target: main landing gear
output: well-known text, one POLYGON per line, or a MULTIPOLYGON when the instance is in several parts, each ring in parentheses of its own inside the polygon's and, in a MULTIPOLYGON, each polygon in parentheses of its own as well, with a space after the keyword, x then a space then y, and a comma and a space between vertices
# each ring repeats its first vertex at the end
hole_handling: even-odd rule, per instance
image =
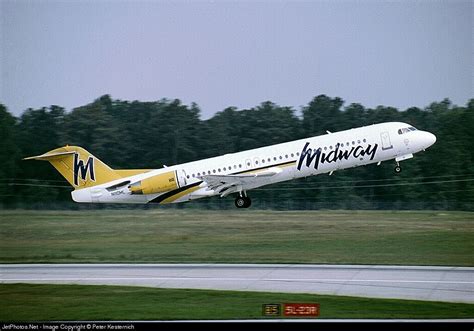
POLYGON ((235 199, 235 206, 238 208, 246 208, 250 207, 251 203, 251 199, 248 197, 247 197, 245 192, 241 192, 239 196, 235 199))

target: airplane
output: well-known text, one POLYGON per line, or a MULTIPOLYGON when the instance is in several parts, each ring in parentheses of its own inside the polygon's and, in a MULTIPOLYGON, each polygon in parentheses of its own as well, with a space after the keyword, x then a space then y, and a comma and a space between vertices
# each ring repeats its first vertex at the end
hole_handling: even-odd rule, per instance
POLYGON ((224 197, 236 193, 235 204, 236 208, 248 208, 252 203, 247 191, 267 185, 299 178, 327 173, 331 176, 334 171, 381 162, 395 159, 395 172, 400 174, 401 168, 399 162, 412 158, 414 154, 425 150, 436 142, 436 136, 430 132, 419 130, 408 124, 400 122, 387 122, 336 132, 327 131, 327 134, 219 156, 157 169, 137 169, 117 170, 111 168, 81 147, 68 145, 50 151, 45 154, 24 158, 38 160, 49 161, 74 188, 71 193, 73 201, 81 203, 157 203, 162 204, 183 202, 217 195, 224 197))

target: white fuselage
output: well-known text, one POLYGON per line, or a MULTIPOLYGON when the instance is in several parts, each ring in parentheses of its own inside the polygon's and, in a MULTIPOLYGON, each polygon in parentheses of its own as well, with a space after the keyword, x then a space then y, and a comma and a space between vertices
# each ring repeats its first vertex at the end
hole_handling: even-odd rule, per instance
POLYGON ((416 130, 408 124, 399 122, 389 122, 332 133, 220 156, 163 168, 104 184, 72 192, 73 199, 78 202, 131 203, 141 203, 156 202, 161 203, 180 202, 217 195, 223 195, 221 191, 210 188, 206 179, 222 176, 225 180, 255 174, 255 181, 246 181, 244 185, 233 185, 225 194, 245 191, 266 185, 298 178, 310 176, 394 159, 400 161, 408 158, 432 145, 436 141, 436 137, 428 132, 416 130), (124 180, 134 182, 170 171, 175 171, 178 188, 169 192, 143 195, 134 195, 125 187, 112 191, 105 189, 124 180), (257 174, 271 171, 273 175, 260 178, 257 174))

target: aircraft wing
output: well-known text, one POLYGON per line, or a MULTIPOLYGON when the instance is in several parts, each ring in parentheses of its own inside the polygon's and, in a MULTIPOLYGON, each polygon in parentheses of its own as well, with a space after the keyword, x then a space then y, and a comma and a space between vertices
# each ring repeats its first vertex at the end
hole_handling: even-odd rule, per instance
POLYGON ((247 174, 225 175, 206 175, 200 176, 205 183, 209 189, 213 190, 221 195, 221 197, 224 197, 231 193, 237 192, 246 189, 246 187, 255 187, 255 184, 259 184, 264 185, 268 182, 268 178, 278 174, 283 170, 280 168, 274 167, 263 171, 247 174))

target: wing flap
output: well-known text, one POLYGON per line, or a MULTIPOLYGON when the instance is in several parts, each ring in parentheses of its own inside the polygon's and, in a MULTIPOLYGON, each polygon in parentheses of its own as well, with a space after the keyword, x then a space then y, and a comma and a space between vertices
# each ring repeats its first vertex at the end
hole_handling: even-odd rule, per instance
POLYGON ((205 175, 201 177, 207 186, 209 190, 213 190, 221 194, 221 196, 225 196, 231 193, 236 192, 241 190, 245 190, 245 186, 254 185, 260 182, 264 185, 266 179, 282 172, 282 169, 274 167, 269 169, 262 171, 254 173, 245 174, 227 175, 205 175))

